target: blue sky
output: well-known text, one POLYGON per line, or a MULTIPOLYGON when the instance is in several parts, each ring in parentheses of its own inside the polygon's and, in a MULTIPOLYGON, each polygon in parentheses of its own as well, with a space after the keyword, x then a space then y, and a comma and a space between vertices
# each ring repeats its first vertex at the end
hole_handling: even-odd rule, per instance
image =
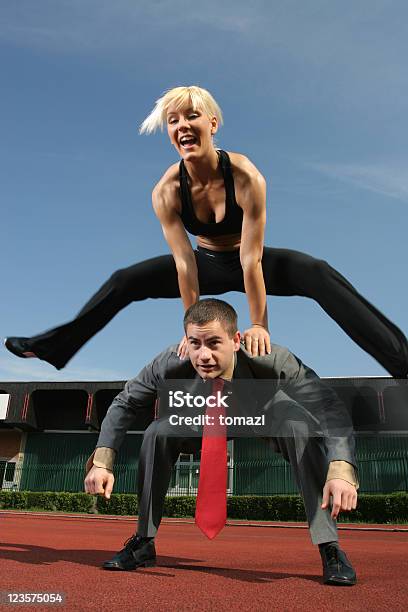
MULTIPOLYGON (((193 4, 184 0, 161 1, 99 0, 21 0, 2 4, 0 11, 0 72, 1 76, 0 159, 2 237, 0 335, 32 335, 70 319, 114 270, 169 251, 151 207, 151 189, 167 167, 178 159, 165 134, 138 136, 138 127, 164 89, 181 84, 198 84, 211 90, 224 111, 225 124, 218 134, 219 147, 246 154, 261 170, 268 182, 268 219, 265 244, 296 249, 329 261, 357 287, 360 292, 406 332, 408 305, 406 242, 408 219, 408 180, 407 127, 408 73, 406 69, 408 7, 402 0, 365 0, 349 3, 331 0, 244 2, 240 0, 193 4)), ((182 337, 180 300, 151 300, 131 305, 88 343, 61 372, 36 360, 20 360, 0 349, 0 380, 126 379, 133 375, 160 350, 182 337)), ((355 345, 318 306, 306 298, 268 298, 272 341, 289 347, 321 375, 384 375, 384 369, 355 345)), ((224 295, 238 310, 242 329, 250 323, 245 296, 231 293, 224 295)))

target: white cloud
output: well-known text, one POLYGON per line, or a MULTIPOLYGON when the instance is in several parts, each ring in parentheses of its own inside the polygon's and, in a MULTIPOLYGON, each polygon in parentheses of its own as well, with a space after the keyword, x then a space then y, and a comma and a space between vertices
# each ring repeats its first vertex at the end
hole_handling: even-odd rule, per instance
POLYGON ((388 197, 404 201, 408 201, 408 164, 377 163, 365 164, 309 163, 308 166, 317 171, 327 176, 388 197))

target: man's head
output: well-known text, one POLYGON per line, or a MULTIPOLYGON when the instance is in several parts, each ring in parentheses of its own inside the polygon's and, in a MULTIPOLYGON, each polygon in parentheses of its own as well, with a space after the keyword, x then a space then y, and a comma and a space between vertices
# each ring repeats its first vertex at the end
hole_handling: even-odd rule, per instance
POLYGON ((212 299, 205 299, 197 302, 186 311, 184 318, 184 327, 188 343, 189 356, 193 366, 201 377, 205 379, 212 379, 218 377, 230 378, 232 374, 234 353, 240 349, 240 334, 237 328, 237 314, 231 306, 222 300, 212 299))

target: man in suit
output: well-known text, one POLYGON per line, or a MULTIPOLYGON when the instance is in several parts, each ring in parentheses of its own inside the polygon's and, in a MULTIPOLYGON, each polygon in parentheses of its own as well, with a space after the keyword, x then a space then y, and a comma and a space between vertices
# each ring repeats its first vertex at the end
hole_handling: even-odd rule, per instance
MULTIPOLYGON (((133 379, 127 382, 125 388, 113 401, 103 422, 96 449, 88 461, 85 491, 110 497, 114 483, 113 468, 114 458, 139 409, 154 405, 160 389, 189 384, 194 392, 217 382, 226 385, 245 383, 237 389, 239 395, 245 394, 246 383, 253 385, 246 401, 256 404, 266 418, 266 423, 256 435, 267 437, 273 448, 289 461, 304 501, 312 542, 319 546, 323 567, 323 579, 326 584, 351 585, 356 584, 356 574, 351 564, 339 546, 335 519, 340 511, 349 511, 356 508, 358 486, 355 469, 354 440, 350 417, 345 407, 330 387, 320 380, 318 376, 285 348, 273 345, 269 354, 253 358, 241 347, 236 311, 222 300, 206 299, 196 303, 185 312, 184 325, 188 343, 189 359, 181 361, 177 355, 177 346, 171 347, 160 354, 133 379), (257 396, 251 392, 257 385, 262 387, 257 396)), ((175 428, 173 421, 166 415, 151 423, 145 432, 139 460, 139 513, 137 533, 126 542, 124 548, 102 566, 106 569, 127 570, 156 564, 154 539, 161 520, 164 502, 174 465, 181 452, 195 452, 200 448, 203 428, 185 425, 175 428)), ((196 521, 201 527, 201 514, 217 512, 210 502, 200 502, 200 522, 197 517, 199 502, 197 498, 196 521)), ((205 478, 211 478, 220 465, 218 458, 205 478)), ((204 471, 202 454, 198 497, 204 471)), ((209 537, 213 537, 222 526, 216 526, 209 537)), ((217 504, 223 502, 219 492, 217 504)), ((214 518, 206 516, 207 523, 214 518)))

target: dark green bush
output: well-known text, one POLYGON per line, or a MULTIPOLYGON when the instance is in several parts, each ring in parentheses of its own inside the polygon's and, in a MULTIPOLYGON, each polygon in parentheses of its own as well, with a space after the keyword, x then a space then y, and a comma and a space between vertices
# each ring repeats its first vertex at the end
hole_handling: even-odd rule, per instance
MULTIPOLYGON (((13 491, 0 491, 0 508, 5 509, 58 511, 137 516, 138 508, 137 496, 133 494, 113 494, 110 500, 81 493, 13 491)), ((305 513, 302 498, 296 495, 277 495, 273 496, 234 496, 228 498, 227 510, 229 519, 271 521, 305 521, 305 513)), ((393 494, 359 495, 358 509, 350 514, 339 514, 340 522, 397 523, 408 522, 408 493, 391 493, 393 494)), ((166 498, 164 508, 164 517, 193 517, 195 510, 195 497, 171 497, 166 498)))
POLYGON ((193 517, 195 512, 195 497, 189 496, 176 497, 170 496, 165 499, 164 510, 164 516, 176 518, 183 517, 193 517))
POLYGON ((98 496, 96 503, 96 509, 100 514, 123 515, 136 515, 138 512, 138 503, 137 496, 133 494, 113 494, 109 500, 98 496))

